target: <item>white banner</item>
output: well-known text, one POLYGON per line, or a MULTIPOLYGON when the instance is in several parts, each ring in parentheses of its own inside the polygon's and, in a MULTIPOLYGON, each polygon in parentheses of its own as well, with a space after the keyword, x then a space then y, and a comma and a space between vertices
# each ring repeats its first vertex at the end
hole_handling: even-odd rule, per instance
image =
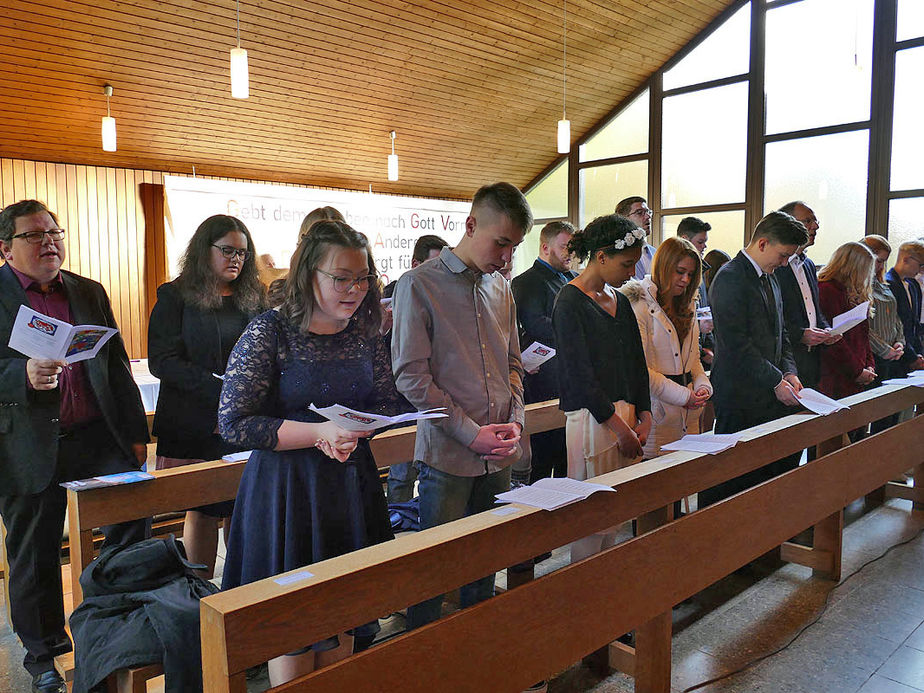
POLYGON ((413 245, 421 235, 436 234, 453 246, 462 238, 465 220, 471 207, 470 202, 405 197, 370 193, 328 190, 259 183, 246 183, 165 175, 164 180, 167 212, 166 249, 169 278, 177 277, 180 260, 192 235, 203 220, 214 214, 226 214, 240 218, 250 231, 258 254, 270 254, 278 268, 287 267, 297 244, 300 225, 304 216, 317 207, 332 206, 339 210, 349 224, 369 238, 375 260, 384 283, 394 280, 410 268, 413 245))

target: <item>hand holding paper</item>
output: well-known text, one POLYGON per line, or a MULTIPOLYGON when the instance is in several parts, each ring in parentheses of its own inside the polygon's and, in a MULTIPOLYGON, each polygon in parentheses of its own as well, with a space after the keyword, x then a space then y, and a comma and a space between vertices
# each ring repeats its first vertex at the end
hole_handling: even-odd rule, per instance
POLYGON ((841 335, 866 320, 868 315, 870 302, 866 301, 833 318, 832 323, 831 334, 841 335))
POLYGON ((528 348, 521 353, 521 358, 523 367, 526 372, 533 373, 539 369, 541 365, 556 355, 556 350, 537 342, 533 342, 528 348))

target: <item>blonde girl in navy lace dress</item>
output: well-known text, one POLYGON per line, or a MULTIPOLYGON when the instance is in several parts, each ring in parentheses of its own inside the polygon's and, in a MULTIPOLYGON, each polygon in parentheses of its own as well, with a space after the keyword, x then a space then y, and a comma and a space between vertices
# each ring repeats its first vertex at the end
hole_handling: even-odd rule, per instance
MULTIPOLYGON (((286 283, 283 305, 254 319, 233 349, 224 380, 219 409, 220 434, 230 443, 255 450, 245 467, 233 515, 223 579, 225 590, 369 546, 392 538, 383 491, 367 438, 329 422, 309 410, 310 403, 320 407, 339 404, 359 410, 390 414, 402 410, 402 399, 395 389, 388 353, 378 334, 380 318, 380 288, 367 238, 341 221, 320 221, 298 245, 286 283)), ((270 675, 273 686, 351 654, 352 636, 332 634, 328 639, 271 662, 270 675)), ((375 622, 353 629, 352 634, 367 636, 379 626, 375 622)))

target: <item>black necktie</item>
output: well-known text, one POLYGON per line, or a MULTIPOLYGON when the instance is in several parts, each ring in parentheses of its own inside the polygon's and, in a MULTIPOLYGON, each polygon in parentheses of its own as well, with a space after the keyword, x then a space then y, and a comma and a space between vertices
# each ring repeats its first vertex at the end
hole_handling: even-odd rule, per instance
POLYGON ((771 285, 769 275, 765 273, 763 273, 760 278, 761 287, 767 302, 768 311, 771 311, 771 318, 773 313, 775 313, 776 307, 775 299, 771 285))

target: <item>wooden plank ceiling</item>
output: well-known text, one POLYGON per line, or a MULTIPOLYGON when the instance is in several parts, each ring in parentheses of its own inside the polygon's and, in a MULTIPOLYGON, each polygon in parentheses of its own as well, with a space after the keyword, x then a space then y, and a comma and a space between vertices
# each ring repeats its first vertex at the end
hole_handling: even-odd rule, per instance
MULTIPOLYGON (((179 172, 269 180, 345 188, 430 196, 468 198, 481 183, 504 179, 523 187, 555 159, 555 127, 562 108, 562 0, 471 0, 467 2, 408 0, 241 0, 241 42, 249 52, 251 97, 245 101, 230 98, 229 51, 235 44, 235 1, 223 0, 0 0, 0 156, 179 172), (103 84, 115 87, 111 105, 118 127, 118 152, 101 151, 100 120, 106 110, 103 84), (396 129, 401 180, 390 184, 385 177, 390 129, 396 129)), ((731 0, 568 0, 568 111, 574 138, 586 131, 715 18, 731 0)))

